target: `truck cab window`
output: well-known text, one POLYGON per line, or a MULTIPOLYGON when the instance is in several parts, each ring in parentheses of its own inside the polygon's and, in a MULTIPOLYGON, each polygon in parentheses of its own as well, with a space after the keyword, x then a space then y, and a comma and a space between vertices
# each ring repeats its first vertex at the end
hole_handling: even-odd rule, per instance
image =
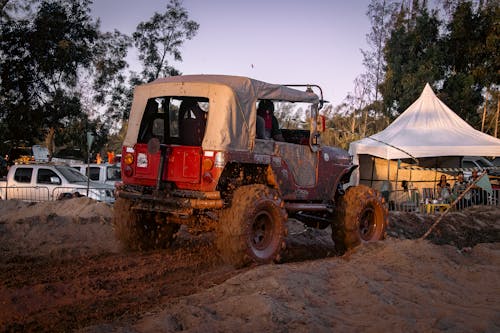
POLYGON ((90 172, 91 173, 87 172, 87 176, 91 179, 89 180, 98 181, 99 181, 100 169, 99 167, 90 167, 90 172))
POLYGON ((33 168, 18 168, 15 173, 14 178, 14 180, 20 183, 31 183, 33 168))
POLYGON ((41 168, 38 170, 37 177, 37 183, 40 184, 51 184, 51 177, 55 177, 59 178, 59 177, 56 173, 49 169, 45 169, 41 168))
POLYGON ((208 106, 209 100, 203 97, 167 96, 148 99, 139 130, 138 143, 146 143, 152 138, 158 138, 161 144, 177 144, 193 146, 200 146, 203 139, 208 111, 208 106))

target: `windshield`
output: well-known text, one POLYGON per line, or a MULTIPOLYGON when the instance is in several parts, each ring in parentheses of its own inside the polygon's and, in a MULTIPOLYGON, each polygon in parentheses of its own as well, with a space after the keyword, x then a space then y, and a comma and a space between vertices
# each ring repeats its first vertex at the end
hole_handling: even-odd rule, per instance
POLYGON ((284 129, 303 130, 309 130, 309 123, 311 112, 312 104, 299 102, 294 103, 283 101, 279 102, 274 102, 274 115, 277 119, 279 123, 280 128, 284 129))
POLYGON ((68 166, 56 166, 55 168, 66 178, 69 183, 86 182, 87 182, 87 177, 82 174, 73 168, 72 168, 68 166))

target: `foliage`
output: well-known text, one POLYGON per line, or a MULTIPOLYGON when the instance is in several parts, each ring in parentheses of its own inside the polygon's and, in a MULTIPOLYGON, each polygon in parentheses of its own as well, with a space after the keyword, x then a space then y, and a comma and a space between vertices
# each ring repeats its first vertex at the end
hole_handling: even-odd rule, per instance
POLYGON ((442 41, 444 50, 447 56, 445 66, 446 74, 440 97, 460 116, 474 126, 478 127, 481 122, 479 115, 476 111, 483 102, 484 89, 491 90, 498 86, 500 71, 500 25, 500 5, 499 1, 488 1, 475 7, 472 2, 462 1, 456 4, 450 20, 446 26, 447 32, 442 41))
POLYGON ((134 42, 139 51, 139 58, 143 64, 143 78, 147 82, 157 79, 160 75, 167 76, 179 75, 178 71, 168 63, 167 56, 172 56, 175 60, 182 61, 180 49, 185 40, 190 40, 195 36, 199 28, 199 24, 189 18, 187 10, 183 7, 180 0, 171 0, 167 5, 166 12, 162 14, 158 13, 154 14, 149 21, 140 23, 137 27, 136 31, 133 35, 134 42))
MULTIPOLYGON (((392 25, 397 12, 397 3, 390 1, 382 0, 382 2, 376 0, 372 0, 368 7, 367 15, 371 23, 371 28, 369 32, 366 36, 369 49, 365 50, 361 50, 363 57, 363 65, 366 71, 357 78, 355 84, 358 89, 362 86, 363 94, 357 94, 359 98, 363 99, 363 105, 373 104, 369 107, 372 109, 380 104, 380 99, 379 86, 383 79, 385 71, 384 71, 386 64, 384 56, 384 47, 390 35, 392 25)), ((380 113, 383 110, 375 109, 376 112, 380 113)))
POLYGON ((414 1, 411 9, 402 6, 395 21, 393 29, 385 47, 385 60, 387 64, 384 82, 380 86, 384 101, 384 107, 387 116, 392 117, 397 116, 416 100, 427 82, 434 83, 443 77, 442 63, 443 59, 439 44, 439 32, 440 22, 435 11, 430 13, 425 5, 420 5, 418 1, 414 1))
POLYGON ((125 59, 129 48, 132 44, 132 39, 128 36, 121 33, 116 30, 113 32, 99 33, 99 38, 93 49, 94 55, 93 76, 93 90, 96 92, 94 98, 96 103, 107 105, 105 114, 113 123, 128 118, 132 97, 132 86, 127 83, 127 74, 124 70, 129 67, 125 59))
MULTIPOLYGON (((88 130, 96 135, 94 150, 98 151, 107 145, 107 137, 111 131, 117 132, 129 114, 134 86, 155 78, 159 75, 169 75, 178 73, 168 63, 166 57, 170 55, 176 60, 182 60, 180 50, 185 40, 193 38, 200 26, 188 18, 188 13, 181 5, 180 0, 171 0, 164 14, 155 13, 149 22, 140 23, 133 38, 118 32, 100 32, 99 22, 90 17, 90 0, 15 0, 0 0, 0 69, 0 145, 5 141, 22 141, 29 140, 28 145, 45 141, 51 146, 86 151, 85 137, 88 130), (141 77, 133 72, 127 73, 128 64, 125 59, 133 42, 137 45, 144 67, 141 77)), ((114 140, 124 139, 121 131, 114 140)), ((119 150, 115 141, 112 145, 119 150)))
POLYGON ((394 117, 403 111, 418 97, 426 83, 433 85, 439 97, 462 118, 479 129, 481 121, 479 113, 485 91, 495 90, 498 86, 500 71, 500 36, 499 32, 500 4, 498 0, 474 2, 461 0, 446 0, 443 5, 448 16, 442 22, 438 19, 436 10, 428 11, 426 2, 413 1, 413 8, 401 6, 398 17, 385 47, 385 59, 387 66, 384 81, 380 86, 384 99, 384 106, 388 115, 394 117))
POLYGON ((41 141, 47 131, 52 132, 58 128, 63 128, 73 121, 85 116, 81 111, 79 96, 72 88, 76 85, 79 69, 90 66, 92 58, 91 47, 97 37, 97 24, 90 19, 88 6, 89 1, 83 0, 66 1, 42 1, 33 15, 28 12, 27 18, 14 20, 3 15, 1 16, 10 23, 1 25, 0 57, 2 70, 1 74, 0 97, 1 95, 0 118, 7 126, 7 130, 0 134, 0 140, 18 140, 30 138, 32 142, 41 141))

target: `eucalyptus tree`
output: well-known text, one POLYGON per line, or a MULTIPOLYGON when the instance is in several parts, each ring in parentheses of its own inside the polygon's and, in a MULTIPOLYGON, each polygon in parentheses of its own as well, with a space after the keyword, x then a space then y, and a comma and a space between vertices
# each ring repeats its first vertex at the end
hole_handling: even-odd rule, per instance
POLYGON ((139 59, 142 63, 143 67, 142 75, 144 80, 148 82, 156 79, 160 76, 168 76, 177 75, 180 73, 169 63, 170 57, 177 61, 182 61, 181 48, 186 40, 190 40, 196 35, 200 25, 194 21, 189 19, 189 13, 182 5, 181 0, 170 0, 166 7, 166 11, 162 13, 155 12, 149 21, 140 23, 133 35, 134 43, 139 52, 139 59))

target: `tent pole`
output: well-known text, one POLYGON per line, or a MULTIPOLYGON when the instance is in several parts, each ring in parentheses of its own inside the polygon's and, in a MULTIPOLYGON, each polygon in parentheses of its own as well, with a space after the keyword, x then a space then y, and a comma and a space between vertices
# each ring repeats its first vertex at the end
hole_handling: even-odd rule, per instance
POLYGON ((433 187, 433 193, 436 193, 437 175, 438 169, 439 162, 438 164, 439 158, 439 157, 436 158, 435 167, 435 177, 433 187))
MULTIPOLYGON (((389 183, 390 185, 390 160, 387 160, 387 180, 389 183)), ((392 189, 392 186, 391 187, 392 189)))
POLYGON ((372 166, 371 170, 372 168, 370 183, 370 187, 373 187, 373 180, 374 174, 375 162, 375 158, 376 157, 372 156, 372 166))
POLYGON ((399 159, 397 163, 396 178, 396 191, 398 186, 399 168, 399 159))

